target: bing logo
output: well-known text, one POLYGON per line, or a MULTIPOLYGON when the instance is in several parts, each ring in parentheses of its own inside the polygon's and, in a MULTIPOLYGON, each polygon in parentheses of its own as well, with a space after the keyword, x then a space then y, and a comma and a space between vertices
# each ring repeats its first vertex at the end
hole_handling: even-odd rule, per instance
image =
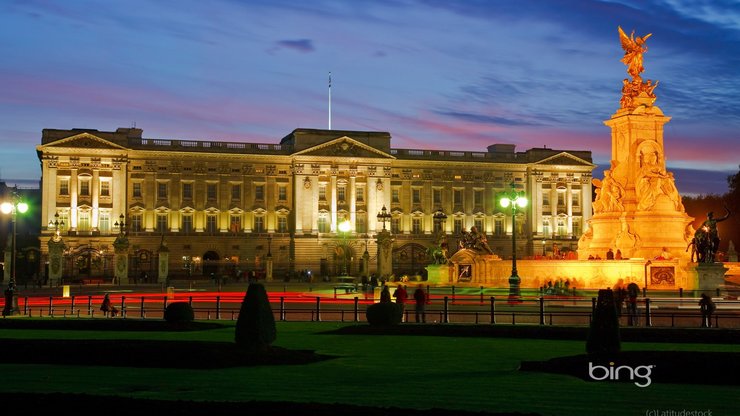
POLYGON ((599 381, 607 380, 616 381, 623 379, 629 378, 630 381, 634 381, 635 385, 642 388, 647 387, 651 384, 651 378, 652 369, 656 366, 650 365, 638 366, 634 368, 626 365, 615 367, 615 362, 610 362, 608 367, 598 365, 594 365, 589 361, 589 376, 592 380, 599 381))

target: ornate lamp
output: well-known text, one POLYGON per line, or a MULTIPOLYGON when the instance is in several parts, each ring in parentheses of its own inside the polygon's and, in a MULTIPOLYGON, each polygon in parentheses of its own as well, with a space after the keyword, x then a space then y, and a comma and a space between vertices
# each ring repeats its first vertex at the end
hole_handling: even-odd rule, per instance
POLYGON ((509 287, 508 303, 517 303, 521 302, 520 291, 520 283, 521 279, 518 275, 516 264, 516 216, 518 208, 523 208, 527 206, 528 200, 524 194, 518 191, 517 192, 512 183, 511 191, 507 193, 499 200, 499 204, 504 208, 511 207, 512 217, 512 268, 511 275, 509 279, 509 287))

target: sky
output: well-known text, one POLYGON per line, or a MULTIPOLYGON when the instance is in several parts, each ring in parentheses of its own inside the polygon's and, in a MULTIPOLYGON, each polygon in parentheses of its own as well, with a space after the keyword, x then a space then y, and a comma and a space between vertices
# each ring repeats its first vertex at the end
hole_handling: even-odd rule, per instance
POLYGON ((37 187, 41 172, 35 148, 40 142, 42 129, 86 128, 107 131, 136 125, 149 138, 275 143, 296 128, 329 128, 329 75, 331 71, 331 121, 333 130, 390 131, 394 148, 484 151, 492 143, 511 143, 521 152, 534 147, 592 151, 596 178, 602 178, 611 154, 611 130, 602 123, 618 110, 622 81, 627 76, 617 26, 639 37, 651 33, 644 58, 644 79, 659 80, 656 103, 671 120, 665 127, 665 151, 668 170, 675 173, 678 190, 686 195, 726 193, 728 175, 738 172, 740 161, 740 3, 736 0, 569 1, 517 0, 363 0, 177 0, 3 0, 0 9, 0 180, 37 187))

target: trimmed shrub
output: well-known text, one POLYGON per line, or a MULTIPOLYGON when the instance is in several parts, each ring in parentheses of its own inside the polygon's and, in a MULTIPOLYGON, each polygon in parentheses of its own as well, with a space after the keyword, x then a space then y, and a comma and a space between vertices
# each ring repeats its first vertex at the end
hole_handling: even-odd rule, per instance
POLYGON ((192 322, 194 319, 194 312, 190 304, 186 302, 174 302, 167 305, 164 314, 164 318, 167 322, 172 323, 183 323, 192 322))
POLYGON ((376 303, 368 306, 366 312, 366 317, 369 324, 373 326, 382 326, 395 325, 401 323, 402 320, 403 310, 402 306, 396 303, 390 302, 384 302, 382 303, 376 303))
POLYGON ((612 354, 620 352, 621 345, 619 329, 619 325, 614 294, 610 288, 605 290, 599 290, 598 297, 591 324, 586 345, 586 351, 590 354, 612 354))
POLYGON ((235 330, 235 342, 241 347, 249 351, 262 351, 267 350, 270 345, 276 338, 276 327, 273 313, 268 298, 267 293, 263 285, 259 283, 250 283, 244 298, 242 302, 235 330))

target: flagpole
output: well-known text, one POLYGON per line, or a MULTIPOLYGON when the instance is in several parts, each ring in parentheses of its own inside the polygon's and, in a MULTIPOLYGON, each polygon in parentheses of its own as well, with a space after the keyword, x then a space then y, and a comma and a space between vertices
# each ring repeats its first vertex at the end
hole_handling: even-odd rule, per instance
POLYGON ((329 72, 328 89, 329 104, 328 111, 329 109, 328 120, 328 129, 330 130, 332 129, 331 114, 331 72, 329 72))

